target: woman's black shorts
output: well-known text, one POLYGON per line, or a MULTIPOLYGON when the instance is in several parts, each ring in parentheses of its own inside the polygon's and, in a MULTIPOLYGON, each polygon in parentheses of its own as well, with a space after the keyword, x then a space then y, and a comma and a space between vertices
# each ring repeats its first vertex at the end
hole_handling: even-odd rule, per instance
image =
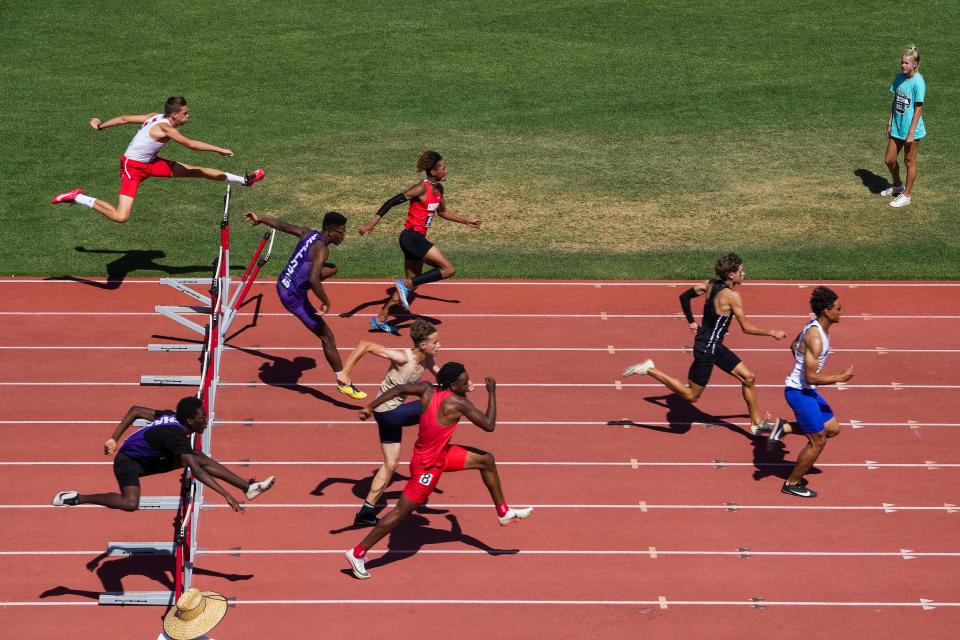
POLYGON ((422 261, 427 252, 434 246, 424 235, 411 229, 406 229, 399 235, 399 245, 406 259, 422 261))

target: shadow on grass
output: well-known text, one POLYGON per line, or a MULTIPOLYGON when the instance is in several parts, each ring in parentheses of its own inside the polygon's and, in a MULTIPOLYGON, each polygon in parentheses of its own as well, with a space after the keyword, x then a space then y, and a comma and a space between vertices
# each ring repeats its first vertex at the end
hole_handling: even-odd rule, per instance
POLYGON ((856 177, 860 178, 864 186, 873 194, 878 194, 887 187, 891 186, 887 178, 876 174, 871 171, 866 169, 858 168, 853 172, 856 177))
POLYGON ((72 281, 103 289, 112 290, 118 289, 131 273, 138 270, 159 271, 168 275, 182 275, 211 270, 213 264, 185 266, 170 266, 157 263, 156 260, 166 257, 164 251, 154 250, 130 249, 126 250, 104 249, 88 249, 82 246, 76 246, 75 251, 83 253, 114 255, 119 256, 106 264, 106 282, 101 282, 69 275, 48 277, 47 280, 61 280, 72 281))
MULTIPOLYGON (((174 587, 172 568, 173 561, 172 557, 156 556, 130 556, 103 562, 108 557, 106 551, 86 563, 87 570, 96 573, 102 584, 104 593, 120 593, 124 591, 123 580, 129 576, 144 576, 159 584, 159 589, 172 591, 174 587)), ((72 588, 61 585, 46 590, 39 595, 40 599, 66 595, 72 595, 97 600, 102 592, 72 588)), ((233 582, 253 579, 254 574, 230 574, 199 568, 194 568, 194 574, 223 579, 233 582)))

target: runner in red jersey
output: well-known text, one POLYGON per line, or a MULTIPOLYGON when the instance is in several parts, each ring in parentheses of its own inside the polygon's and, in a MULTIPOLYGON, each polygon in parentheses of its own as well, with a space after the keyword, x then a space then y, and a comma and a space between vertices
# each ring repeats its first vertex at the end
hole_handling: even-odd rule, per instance
POLYGON ((264 178, 266 172, 261 168, 242 176, 214 169, 189 165, 160 158, 159 153, 171 140, 195 151, 213 152, 231 158, 234 154, 232 150, 188 138, 177 130, 189 121, 190 113, 185 99, 181 96, 174 96, 167 99, 163 113, 152 113, 140 115, 121 115, 102 122, 98 117, 90 118, 89 125, 97 131, 124 124, 136 124, 140 126, 120 160, 120 177, 121 183, 117 206, 85 194, 81 187, 59 194, 52 199, 52 204, 77 203, 91 208, 113 222, 124 223, 129 219, 140 183, 151 177, 176 178, 203 178, 216 181, 224 181, 249 186, 264 178))
POLYGON ((465 397, 472 387, 464 366, 456 362, 448 362, 437 373, 437 387, 425 382, 397 386, 377 398, 360 412, 360 419, 368 419, 374 407, 402 394, 419 396, 422 408, 419 432, 410 464, 411 476, 396 507, 385 516, 356 547, 345 552, 353 573, 359 580, 371 577, 365 567, 366 551, 392 531, 415 509, 425 503, 444 472, 471 469, 478 469, 497 510, 500 525, 505 526, 511 522, 527 518, 532 513, 533 507, 515 509, 509 507, 505 502, 494 458, 491 454, 475 448, 449 444, 463 415, 483 430, 491 432, 496 428, 496 382, 490 377, 485 378, 488 395, 488 407, 484 414, 465 397))
POLYGON ((405 279, 395 280, 396 289, 376 316, 371 319, 370 324, 373 329, 396 334, 398 328, 386 322, 392 306, 398 301, 407 310, 414 290, 420 285, 452 277, 457 269, 440 250, 425 238, 435 215, 479 229, 482 223, 480 219, 470 220, 457 215, 445 207, 443 183, 447 174, 447 169, 441 155, 435 151, 423 151, 417 163, 417 171, 425 171, 426 178, 385 202, 371 220, 359 228, 360 235, 364 236, 371 232, 384 215, 393 207, 410 201, 407 219, 399 238, 399 243, 404 256, 405 279), (424 261, 434 268, 422 274, 424 261))

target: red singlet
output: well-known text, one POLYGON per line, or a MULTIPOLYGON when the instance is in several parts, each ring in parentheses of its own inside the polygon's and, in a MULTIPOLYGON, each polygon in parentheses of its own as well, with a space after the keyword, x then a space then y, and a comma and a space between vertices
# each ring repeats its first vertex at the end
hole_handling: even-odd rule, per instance
POLYGON ((447 447, 457 428, 458 422, 448 426, 441 425, 438 420, 438 411, 443 400, 453 393, 451 390, 441 390, 435 389, 427 408, 422 412, 419 423, 418 437, 415 443, 410 465, 419 469, 444 466, 447 447))
POLYGON ((436 189, 426 178, 424 181, 426 188, 426 197, 424 203, 417 199, 412 200, 410 204, 406 221, 404 227, 407 230, 413 230, 425 236, 426 236, 435 214, 440 205, 443 195, 440 189, 436 189))

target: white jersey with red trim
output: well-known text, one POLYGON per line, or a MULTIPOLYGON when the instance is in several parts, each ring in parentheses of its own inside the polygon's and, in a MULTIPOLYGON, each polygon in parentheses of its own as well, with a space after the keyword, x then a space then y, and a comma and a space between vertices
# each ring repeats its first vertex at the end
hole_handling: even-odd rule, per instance
POLYGON ((164 142, 160 142, 152 138, 149 132, 154 125, 165 123, 169 125, 169 120, 161 114, 156 114, 144 122, 132 139, 124 153, 126 158, 140 162, 148 163, 153 161, 169 140, 164 142))

